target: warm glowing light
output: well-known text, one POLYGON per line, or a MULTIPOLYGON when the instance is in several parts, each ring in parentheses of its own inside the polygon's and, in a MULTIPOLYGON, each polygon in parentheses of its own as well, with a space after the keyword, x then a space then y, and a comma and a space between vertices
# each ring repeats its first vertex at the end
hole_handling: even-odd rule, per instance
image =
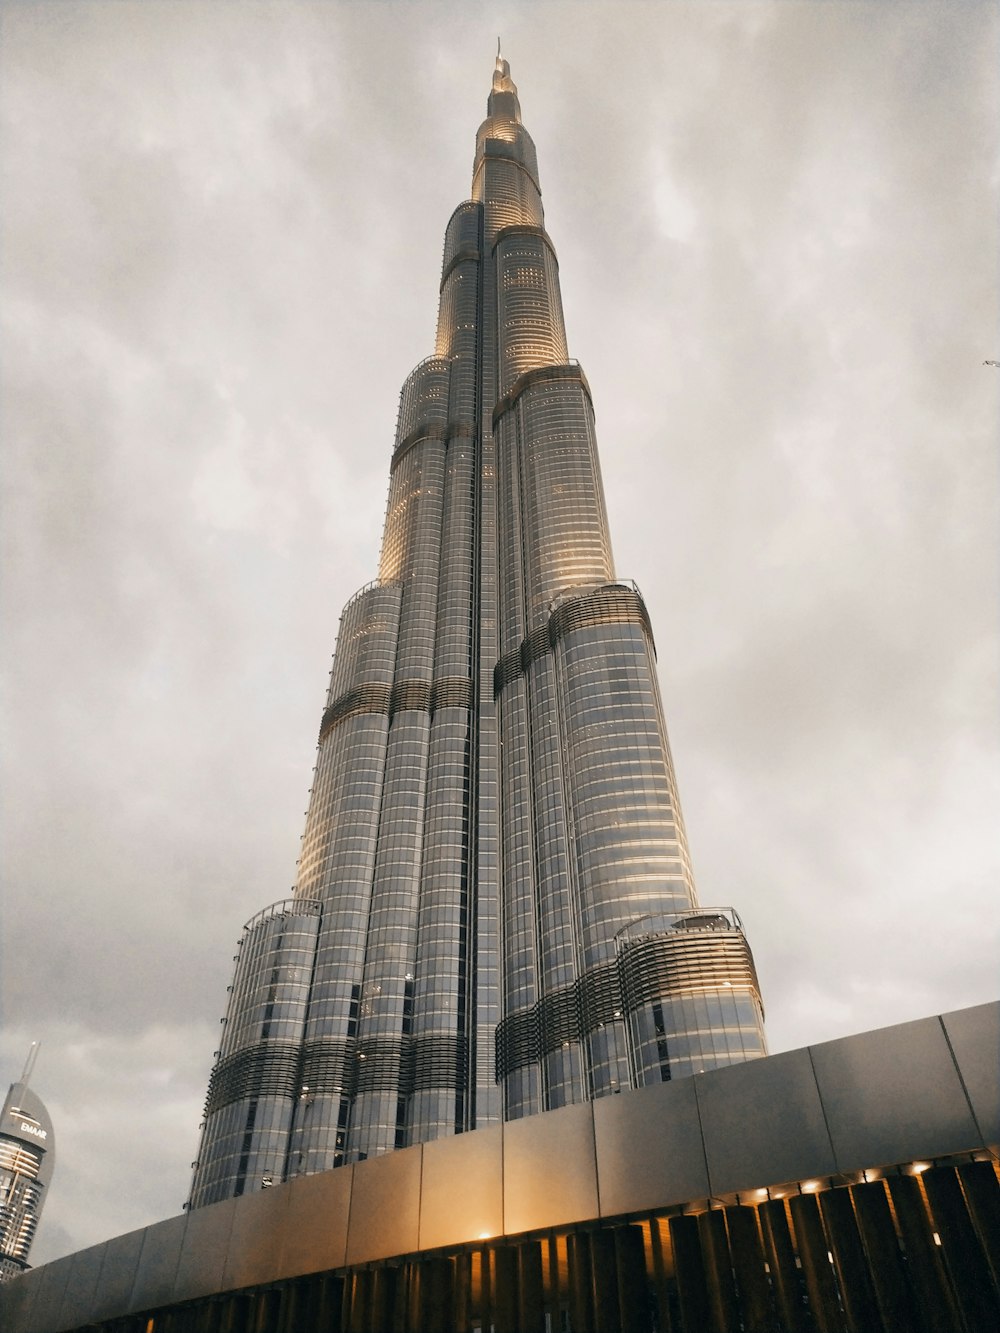
POLYGON ((757 1197, 762 1198, 767 1196, 768 1192, 766 1188, 760 1188, 755 1191, 757 1197))
POLYGON ((913 1162, 912 1169, 913 1174, 920 1174, 929 1169, 931 1164, 927 1162, 913 1162))
POLYGON ((941 1239, 938 1233, 934 1231, 933 1236, 935 1245, 940 1246, 942 1245, 941 1239))
POLYGON ((478 1238, 484 1240, 490 1238, 491 1233, 487 1232, 480 1233, 478 1238))
POLYGON ((801 1190, 809 1192, 814 1192, 820 1188, 820 1182, 815 1180, 804 1182, 801 1186, 801 1190))

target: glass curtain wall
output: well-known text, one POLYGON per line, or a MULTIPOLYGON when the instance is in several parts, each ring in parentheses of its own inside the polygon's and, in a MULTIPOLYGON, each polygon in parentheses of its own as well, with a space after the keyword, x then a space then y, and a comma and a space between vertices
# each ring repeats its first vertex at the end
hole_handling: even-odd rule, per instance
MULTIPOLYGON (((657 682, 652 631, 639 590, 615 576, 589 384, 567 349, 555 247, 545 231, 536 157, 506 60, 498 58, 485 119, 477 135, 471 199, 457 207, 446 229, 435 354, 416 367, 402 388, 378 580, 353 598, 341 620, 292 911, 306 945, 296 946, 294 1019, 282 1030, 284 1081, 274 1094, 275 1037, 240 973, 227 1021, 243 1043, 222 1053, 213 1078, 193 1205, 223 1195, 493 1123, 765 1053, 762 1012, 751 955, 735 913, 698 907, 657 682)), ((258 990, 286 965, 270 940, 253 946, 258 990)))

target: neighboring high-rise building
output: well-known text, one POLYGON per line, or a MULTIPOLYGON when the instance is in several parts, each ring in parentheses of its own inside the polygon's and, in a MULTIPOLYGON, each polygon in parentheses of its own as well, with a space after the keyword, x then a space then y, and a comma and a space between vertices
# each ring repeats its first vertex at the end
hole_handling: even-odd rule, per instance
POLYGON ((762 1008, 752 957, 735 911, 698 906, 657 683, 652 628, 638 589, 616 578, 600 477, 590 391, 583 371, 567 354, 555 251, 544 227, 534 143, 524 128, 508 64, 498 56, 486 119, 478 131, 471 200, 458 206, 446 228, 436 350, 413 371, 402 389, 379 574, 342 612, 295 894, 257 914, 243 930, 221 1047, 211 1079, 190 1204, 197 1206, 408 1145, 765 1055, 762 1008))
POLYGON ((54 1167, 55 1154, 52 1124, 44 1103, 27 1085, 38 1046, 33 1044, 21 1080, 11 1085, 0 1116, 0 1283, 29 1268, 28 1257, 54 1167))

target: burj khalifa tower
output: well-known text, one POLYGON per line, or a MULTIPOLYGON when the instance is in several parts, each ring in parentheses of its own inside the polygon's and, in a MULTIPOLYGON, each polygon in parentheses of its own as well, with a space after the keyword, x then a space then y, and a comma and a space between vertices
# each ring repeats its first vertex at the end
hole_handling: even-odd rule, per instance
POLYGON ((639 589, 616 575, 600 474, 590 387, 567 350, 556 251, 545 229, 535 147, 524 125, 508 63, 498 55, 485 119, 477 133, 471 197, 456 208, 446 228, 435 351, 411 372, 401 391, 379 570, 342 612, 294 895, 259 912, 243 929, 209 1092, 189 1206, 195 1207, 417 1143, 765 1055, 762 1006, 752 956, 735 910, 698 904, 657 681, 652 627, 639 589))

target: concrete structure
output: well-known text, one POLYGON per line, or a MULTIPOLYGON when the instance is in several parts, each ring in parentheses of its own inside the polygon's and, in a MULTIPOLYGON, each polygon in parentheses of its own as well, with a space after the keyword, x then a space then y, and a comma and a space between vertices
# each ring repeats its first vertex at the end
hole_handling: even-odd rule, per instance
POLYGON ((544 228, 537 162, 507 63, 498 57, 485 120, 478 132, 470 200, 458 205, 446 229, 436 346, 402 386, 378 579, 351 599, 341 619, 294 896, 258 913, 244 929, 190 1197, 193 1208, 412 1145, 765 1055, 762 1006, 752 956, 735 911, 698 905, 658 687, 651 625, 640 593, 615 575, 588 383, 567 349, 555 249, 544 228))
POLYGON ((52 1123, 43 1102, 27 1085, 37 1046, 33 1045, 21 1080, 11 1085, 0 1115, 0 1283, 28 1269, 28 1258, 55 1165, 55 1143, 52 1123))
POLYGON ((827 1043, 422 1145, 182 1215, 35 1270, 0 1291, 0 1324, 7 1333, 56 1333, 86 1327, 112 1333, 339 1333, 464 1333, 493 1326, 498 1333, 532 1333, 561 1328, 598 1333, 831 1330, 861 1333, 984 1333, 1000 1327, 1000 1192, 995 1165, 1000 1136, 1000 1005, 990 1004, 827 1043))

